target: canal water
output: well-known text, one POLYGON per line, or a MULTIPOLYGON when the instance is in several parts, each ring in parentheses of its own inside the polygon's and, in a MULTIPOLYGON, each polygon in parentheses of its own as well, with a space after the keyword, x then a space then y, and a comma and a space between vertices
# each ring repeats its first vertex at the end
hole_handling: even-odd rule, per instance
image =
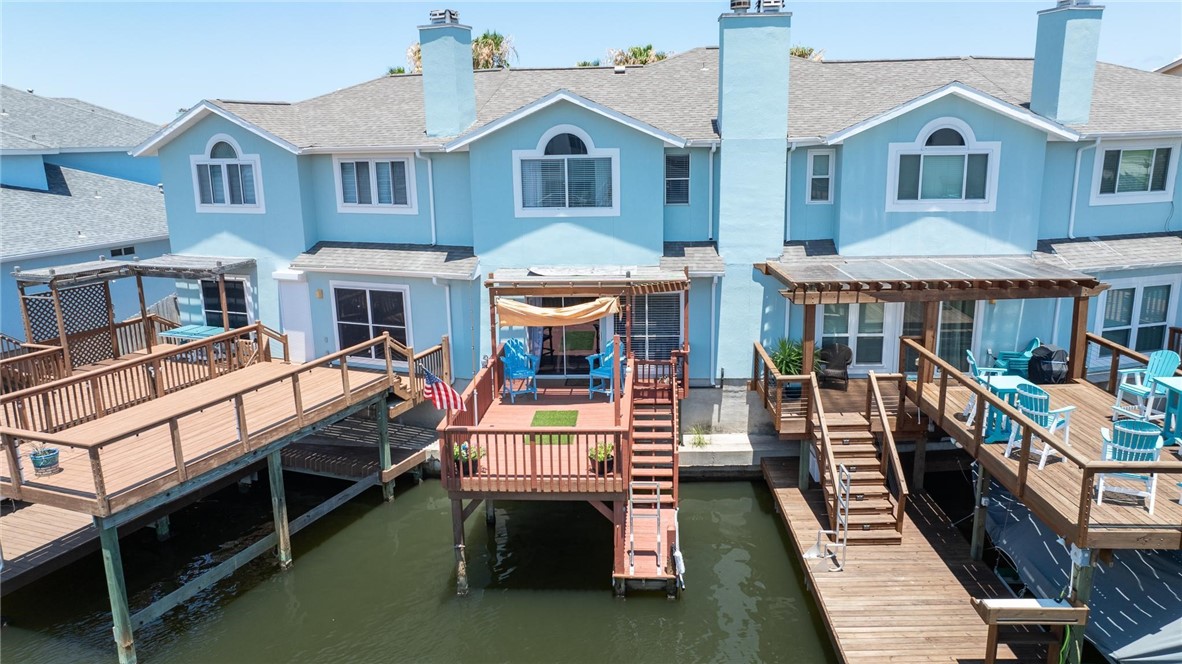
MULTIPOLYGON (((586 503, 498 503, 496 526, 488 528, 481 509, 467 523, 471 594, 455 597, 449 501, 437 480, 415 486, 408 480, 392 503, 381 503, 379 491, 371 490, 293 536, 295 566, 281 574, 270 558, 258 560, 137 634, 137 650, 142 662, 341 662, 345 661, 470 662, 836 662, 767 487, 760 482, 682 483, 681 520, 687 588, 680 601, 667 600, 662 593, 618 599, 611 594, 611 525, 586 503)), ((0 658, 5 662, 98 662, 115 660, 101 559, 93 554, 4 598, 1 609, 8 624, 0 632, 0 658)), ((174 589, 176 581, 194 577, 270 529, 269 495, 264 483, 242 495, 232 487, 172 515, 173 539, 159 544, 150 528, 124 538, 123 553, 133 611, 174 589)), ((293 516, 342 488, 331 481, 289 476, 288 489, 293 516)))

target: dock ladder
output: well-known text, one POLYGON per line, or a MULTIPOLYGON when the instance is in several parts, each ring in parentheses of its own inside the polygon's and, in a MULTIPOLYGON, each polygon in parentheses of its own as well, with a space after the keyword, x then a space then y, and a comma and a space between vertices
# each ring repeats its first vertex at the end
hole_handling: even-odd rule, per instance
POLYGON ((824 529, 818 529, 816 544, 805 553, 803 557, 807 559, 824 558, 831 558, 835 564, 829 571, 842 571, 844 567, 848 536, 852 478, 849 470, 845 464, 839 464, 837 482, 837 501, 838 505, 836 529, 832 530, 824 529), (832 535, 832 542, 828 539, 832 535))
POLYGON ((654 481, 634 481, 629 484, 628 508, 629 530, 629 574, 635 574, 636 530, 636 520, 656 520, 656 569, 661 570, 662 539, 661 508, 661 491, 660 482, 654 481), (636 505, 651 506, 653 512, 637 514, 636 505), (637 489, 652 490, 652 493, 636 494, 637 489))

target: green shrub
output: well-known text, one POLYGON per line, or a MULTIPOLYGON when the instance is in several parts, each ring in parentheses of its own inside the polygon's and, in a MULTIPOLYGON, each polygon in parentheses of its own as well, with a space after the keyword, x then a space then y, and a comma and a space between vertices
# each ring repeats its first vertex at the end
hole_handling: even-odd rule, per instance
POLYGON ((803 350, 801 342, 784 338, 780 338, 771 347, 770 358, 775 365, 778 373, 782 375, 801 375, 803 362, 803 350))

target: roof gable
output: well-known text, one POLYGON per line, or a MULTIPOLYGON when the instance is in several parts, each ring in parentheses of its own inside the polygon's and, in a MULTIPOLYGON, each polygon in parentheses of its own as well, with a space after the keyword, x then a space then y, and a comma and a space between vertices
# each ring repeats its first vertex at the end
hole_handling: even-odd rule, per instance
POLYGON ((299 152, 298 146, 206 100, 204 100, 151 136, 144 142, 132 150, 132 155, 136 157, 145 156, 156 156, 159 149, 181 135, 198 122, 211 114, 216 115, 294 154, 299 152))

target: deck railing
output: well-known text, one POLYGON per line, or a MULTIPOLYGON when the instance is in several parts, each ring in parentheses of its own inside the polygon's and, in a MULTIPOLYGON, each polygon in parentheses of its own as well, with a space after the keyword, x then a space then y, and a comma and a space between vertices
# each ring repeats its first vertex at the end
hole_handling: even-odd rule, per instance
MULTIPOLYGON (((836 530, 840 496, 835 483, 838 470, 832 448, 832 441, 826 420, 824 407, 819 390, 818 381, 809 380, 809 388, 816 414, 807 424, 808 448, 813 447, 815 441, 819 445, 818 470, 824 490, 829 492, 829 500, 827 509, 830 520, 829 529, 836 530)), ((809 462, 803 451, 803 446, 800 463, 805 464, 809 462)))
POLYGON ((408 356, 412 356, 415 361, 408 363, 408 380, 410 384, 411 400, 419 404, 423 399, 423 389, 425 385, 425 377, 419 369, 424 369, 450 385, 452 379, 450 361, 450 341, 448 336, 442 336, 441 343, 420 352, 415 352, 413 347, 406 350, 408 356))
POLYGON ((23 344, 17 349, 6 352, 0 360, 0 394, 7 394, 62 379, 68 375, 61 347, 32 344, 23 344))
POLYGON ((867 391, 866 421, 872 423, 877 421, 882 429, 880 471, 887 480, 887 486, 895 499, 894 514, 897 532, 902 533, 906 505, 909 494, 907 484, 887 413, 887 406, 884 402, 879 384, 879 378, 888 381, 896 381, 904 379, 904 374, 877 375, 872 370, 868 378, 869 387, 867 391))
POLYGON ((0 412, 4 424, 32 431, 55 432, 83 423, 224 375, 259 361, 267 361, 271 359, 270 339, 282 346, 285 362, 288 357, 286 337, 257 322, 253 325, 178 346, 168 346, 131 360, 0 396, 0 412))
MULTIPOLYGON (((169 409, 132 428, 118 428, 109 436, 83 441, 71 436, 70 432, 48 433, 10 426, 0 426, 0 447, 7 460, 9 477, 0 479, 3 496, 78 510, 81 502, 96 516, 106 516, 220 466, 351 405, 389 388, 392 384, 389 374, 367 373, 368 379, 350 384, 349 357, 376 348, 388 359, 396 347, 387 334, 305 364, 293 366, 264 381, 231 393, 205 398, 195 398, 180 409, 169 409), (108 491, 108 478, 103 469, 103 452, 126 441, 117 451, 121 455, 141 437, 150 432, 165 430, 172 446, 171 469, 133 486, 108 491), (29 443, 41 443, 72 450, 83 450, 89 460, 93 482, 89 493, 74 488, 60 489, 41 481, 30 484, 25 481, 20 448, 29 443), (187 416, 220 406, 228 406, 234 417, 236 437, 224 441, 212 451, 203 455, 186 453, 187 416), (245 404, 246 396, 283 382, 290 386, 291 405, 283 407, 291 416, 256 431, 247 426, 252 418, 245 404), (306 395, 300 384, 311 371, 331 367, 340 372, 341 392, 327 399, 306 395)), ((209 447, 208 431, 193 437, 209 447)), ((274 402, 260 408, 273 408, 274 402)), ((208 422, 198 421, 199 425, 208 426, 208 422)))
POLYGON ((149 314, 147 332, 142 319, 138 318, 115 323, 115 330, 117 346, 120 356, 143 350, 148 347, 147 336, 150 335, 150 343, 154 346, 160 343, 160 333, 177 328, 178 324, 154 314, 149 314))
MULTIPOLYGON (((1119 383, 1119 370, 1137 365, 1146 366, 1149 361, 1148 355, 1133 350, 1093 333, 1086 333, 1087 358, 1097 357, 1102 359, 1107 351, 1109 362, 1107 380, 1104 384, 1104 389, 1115 396, 1119 383)), ((1181 328, 1171 328, 1171 336, 1167 347, 1174 345, 1176 341, 1172 331, 1181 328)), ((1182 376, 1182 367, 1174 372, 1176 376, 1182 376)), ((1181 339, 1176 343, 1182 343, 1181 339)))
MULTIPOLYGON (((973 435, 964 448, 975 458, 979 457, 984 444, 986 411, 990 408, 997 410, 1022 430, 1016 479, 998 478, 1007 489, 1021 500, 1027 492, 1032 443, 1037 439, 1040 445, 1047 445, 1082 474, 1078 488, 1078 508, 1076 542, 1082 546, 1086 545, 1093 502, 1095 476, 1100 473, 1153 473, 1170 476, 1182 476, 1182 462, 1173 461, 1139 462, 1116 462, 1088 458, 1024 415, 1017 409, 935 354, 913 340, 905 339, 901 342, 910 346, 918 353, 921 370, 916 378, 915 403, 922 402, 925 387, 924 368, 936 369, 940 373, 931 381, 939 386, 936 404, 937 416, 932 420, 936 426, 943 427, 960 409, 948 403, 948 387, 961 387, 975 395, 977 406, 970 420, 963 423, 973 435)), ((1120 352, 1131 357, 1140 355, 1124 347, 1120 352)), ((1168 482, 1158 482, 1168 487, 1168 482)))
POLYGON ((802 431, 807 430, 814 411, 814 392, 810 386, 814 381, 812 375, 788 375, 780 374, 776 366, 762 345, 756 340, 753 350, 752 381, 749 387, 760 395, 761 401, 771 415, 774 427, 777 432, 792 425, 802 431), (799 397, 785 397, 791 385, 799 385, 799 397))

